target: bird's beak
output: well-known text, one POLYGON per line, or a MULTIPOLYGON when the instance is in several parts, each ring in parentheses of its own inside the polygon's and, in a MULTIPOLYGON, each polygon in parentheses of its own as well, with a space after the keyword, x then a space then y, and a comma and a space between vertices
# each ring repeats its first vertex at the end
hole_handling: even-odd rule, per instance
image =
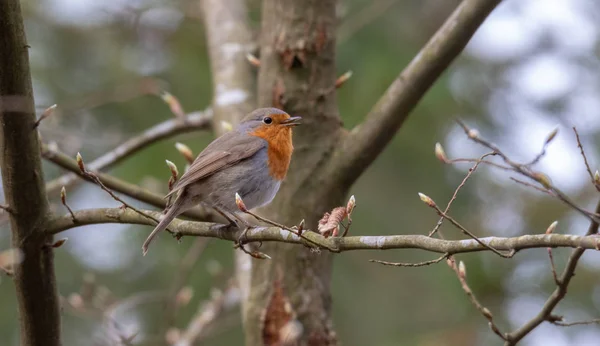
POLYGON ((283 124, 285 126, 289 126, 293 127, 301 124, 302 117, 296 116, 295 117, 291 117, 282 121, 281 124, 283 124))

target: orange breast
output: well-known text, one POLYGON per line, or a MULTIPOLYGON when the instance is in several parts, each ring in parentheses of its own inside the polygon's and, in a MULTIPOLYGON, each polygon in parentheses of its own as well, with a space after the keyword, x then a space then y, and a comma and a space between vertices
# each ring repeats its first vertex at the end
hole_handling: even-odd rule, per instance
POLYGON ((292 139, 292 131, 290 127, 280 126, 274 125, 276 126, 262 126, 250 134, 264 139, 268 142, 268 147, 267 151, 268 155, 268 163, 271 176, 275 179, 280 180, 284 179, 288 170, 293 150, 292 139))

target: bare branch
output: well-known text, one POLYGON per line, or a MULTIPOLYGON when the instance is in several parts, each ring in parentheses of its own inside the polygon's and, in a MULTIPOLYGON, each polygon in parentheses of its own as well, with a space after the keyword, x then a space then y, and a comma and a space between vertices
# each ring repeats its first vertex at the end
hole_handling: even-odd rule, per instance
POLYGON ((401 126, 412 110, 431 86, 460 53, 481 24, 501 0, 464 0, 411 62, 389 87, 368 114, 364 122, 353 129, 340 146, 333 168, 334 172, 333 176, 343 175, 348 177, 342 180, 352 182, 373 162, 390 141, 401 126))
POLYGON ((577 205, 563 192, 553 185, 549 178, 543 173, 532 171, 528 165, 518 163, 512 160, 496 145, 481 137, 476 129, 469 128, 464 122, 457 120, 458 123, 463 129, 468 138, 477 143, 485 147, 494 151, 497 155, 501 157, 506 164, 511 167, 513 171, 525 176, 539 184, 550 192, 561 201, 580 213, 592 221, 600 221, 600 216, 598 213, 592 213, 577 205))
POLYGON ((591 319, 593 320, 581 321, 571 322, 569 323, 561 321, 551 321, 552 324, 563 327, 567 327, 579 325, 583 325, 600 324, 600 319, 591 319))
POLYGON ((425 195, 419 194, 421 198, 428 206, 432 208, 436 211, 438 215, 447 220, 464 234, 470 237, 480 244, 496 254, 504 258, 510 258, 515 254, 512 250, 507 254, 502 253, 493 247, 485 243, 479 238, 472 233, 450 216, 442 211, 432 199, 425 195))
MULTIPOLYGON (((112 150, 87 164, 89 170, 94 171, 100 171, 112 167, 126 158, 156 142, 168 138, 184 133, 196 131, 209 128, 212 117, 212 110, 209 108, 201 112, 189 113, 184 122, 177 118, 167 120, 148 129, 139 135, 128 140, 112 150)), ((46 192, 50 194, 64 186, 66 187, 78 180, 78 174, 69 173, 46 183, 46 192)))
POLYGON ((581 155, 583 158, 585 166, 592 183, 599 192, 600 190, 600 184, 596 181, 595 176, 592 172, 592 171, 589 164, 582 144, 580 138, 579 134, 576 128, 577 127, 573 127, 573 130, 575 134, 578 147, 580 150, 581 155))
POLYGON ((488 324, 491 330, 501 338, 504 340, 507 340, 507 336, 501 332, 493 320, 493 316, 490 310, 483 306, 476 297, 466 281, 466 269, 463 262, 460 262, 460 265, 456 265, 456 262, 453 257, 450 257, 447 262, 448 266, 454 271, 461 284, 462 289, 466 293, 468 297, 471 302, 484 317, 488 320, 488 324))
MULTIPOLYGON (((107 174, 97 173, 93 174, 108 188, 114 191, 121 193, 130 197, 160 208, 164 208, 167 201, 161 196, 148 191, 137 186, 124 181, 107 174)), ((76 161, 59 151, 52 149, 45 145, 42 145, 42 156, 46 159, 54 163, 63 168, 75 173, 86 180, 94 183, 93 179, 84 175, 81 171, 76 161)), ((197 220, 206 221, 212 221, 221 220, 221 218, 213 212, 200 207, 196 207, 185 212, 183 215, 197 220)))
MULTIPOLYGON (((515 251, 531 248, 565 247, 600 250, 600 237, 594 236, 583 236, 556 234, 549 234, 527 235, 509 238, 499 237, 489 237, 479 238, 480 243, 472 239, 456 240, 445 240, 428 237, 424 235, 361 236, 335 237, 325 238, 318 233, 306 230, 302 233, 311 243, 293 233, 277 227, 258 227, 248 231, 245 242, 281 242, 306 245, 313 247, 316 243, 321 249, 338 252, 361 250, 412 249, 419 249, 442 254, 453 254, 471 252, 485 251, 492 247, 498 250, 515 251)), ((46 231, 51 234, 56 234, 69 229, 85 225, 95 224, 118 223, 149 225, 153 226, 154 222, 128 209, 114 208, 87 209, 74 212, 78 222, 74 224, 70 215, 56 216, 50 219, 46 231)), ((211 228, 211 223, 187 221, 176 219, 170 225, 171 230, 182 236, 197 236, 215 238, 237 242, 243 230, 237 229, 224 230, 211 228)), ((143 210, 154 217, 160 216, 159 212, 143 210)))
MULTIPOLYGON (((518 329, 508 334, 505 346, 514 345, 539 325, 543 322, 549 320, 554 309, 558 304, 566 295, 568 286, 572 278, 575 274, 576 267, 580 258, 586 249, 578 247, 572 252, 562 273, 559 279, 558 278, 559 283, 552 294, 545 303, 540 312, 533 318, 518 329)), ((595 221, 592 221, 585 236, 597 236, 598 233, 599 223, 595 221)), ((596 213, 600 213, 600 201, 596 208, 596 213)), ((556 234, 550 235, 555 236, 556 234)))
MULTIPOLYGON (((443 213, 447 214, 452 204, 456 199, 459 191, 463 188, 467 181, 477 169, 479 165, 483 162, 485 157, 492 155, 494 155, 493 151, 492 153, 488 153, 481 156, 469 170, 465 177, 461 182, 454 192, 443 213)), ((444 217, 442 216, 438 221, 434 229, 430 232, 428 236, 433 236, 439 229, 443 223, 444 217)), ((436 148, 437 150, 437 145, 436 148)))
POLYGON ((432 260, 415 263, 392 262, 371 259, 369 262, 379 263, 379 264, 391 266, 406 267, 420 267, 438 263, 447 258, 450 254, 446 253, 441 256, 437 258, 432 260))

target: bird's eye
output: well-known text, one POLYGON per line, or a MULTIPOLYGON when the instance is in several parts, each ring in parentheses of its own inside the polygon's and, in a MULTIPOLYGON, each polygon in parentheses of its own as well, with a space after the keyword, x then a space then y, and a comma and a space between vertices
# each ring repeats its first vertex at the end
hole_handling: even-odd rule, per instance
POLYGON ((272 118, 268 117, 264 117, 266 118, 263 118, 263 122, 266 124, 271 124, 272 122, 272 118))

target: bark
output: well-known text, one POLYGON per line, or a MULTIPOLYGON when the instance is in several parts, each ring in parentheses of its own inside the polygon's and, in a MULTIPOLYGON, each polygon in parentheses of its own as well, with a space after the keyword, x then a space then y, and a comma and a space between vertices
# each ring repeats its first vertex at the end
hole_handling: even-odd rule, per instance
POLYGON ((25 36, 19 0, 2 0, 0 4, 0 75, 0 97, 1 161, 3 185, 6 203, 10 209, 10 225, 12 233, 12 246, 20 250, 24 259, 14 267, 14 279, 19 311, 21 345, 60 345, 60 325, 59 304, 55 279, 52 247, 46 245, 52 244, 52 235, 43 232, 48 209, 41 166, 40 145, 37 134, 33 127, 35 120, 34 105, 28 57, 28 47, 25 36))
MULTIPOLYGON (((260 46, 260 67, 258 87, 258 106, 273 106, 284 109, 292 116, 303 116, 303 124, 294 130, 294 152, 289 173, 276 198, 269 206, 258 212, 285 224, 292 225, 305 218, 308 228, 316 229, 317 221, 323 213, 340 204, 347 192, 347 187, 341 186, 335 191, 323 191, 321 187, 324 180, 330 179, 320 173, 341 133, 341 122, 337 110, 334 85, 336 77, 335 61, 336 1, 332 0, 295 1, 291 0, 265 0, 263 4, 260 46)), ((332 261, 330 253, 310 251, 306 248, 282 243, 265 243, 260 250, 271 256, 273 260, 252 260, 249 306, 244 315, 246 345, 277 345, 294 340, 299 345, 332 345, 337 343, 331 320, 331 301, 330 286, 332 261)))

